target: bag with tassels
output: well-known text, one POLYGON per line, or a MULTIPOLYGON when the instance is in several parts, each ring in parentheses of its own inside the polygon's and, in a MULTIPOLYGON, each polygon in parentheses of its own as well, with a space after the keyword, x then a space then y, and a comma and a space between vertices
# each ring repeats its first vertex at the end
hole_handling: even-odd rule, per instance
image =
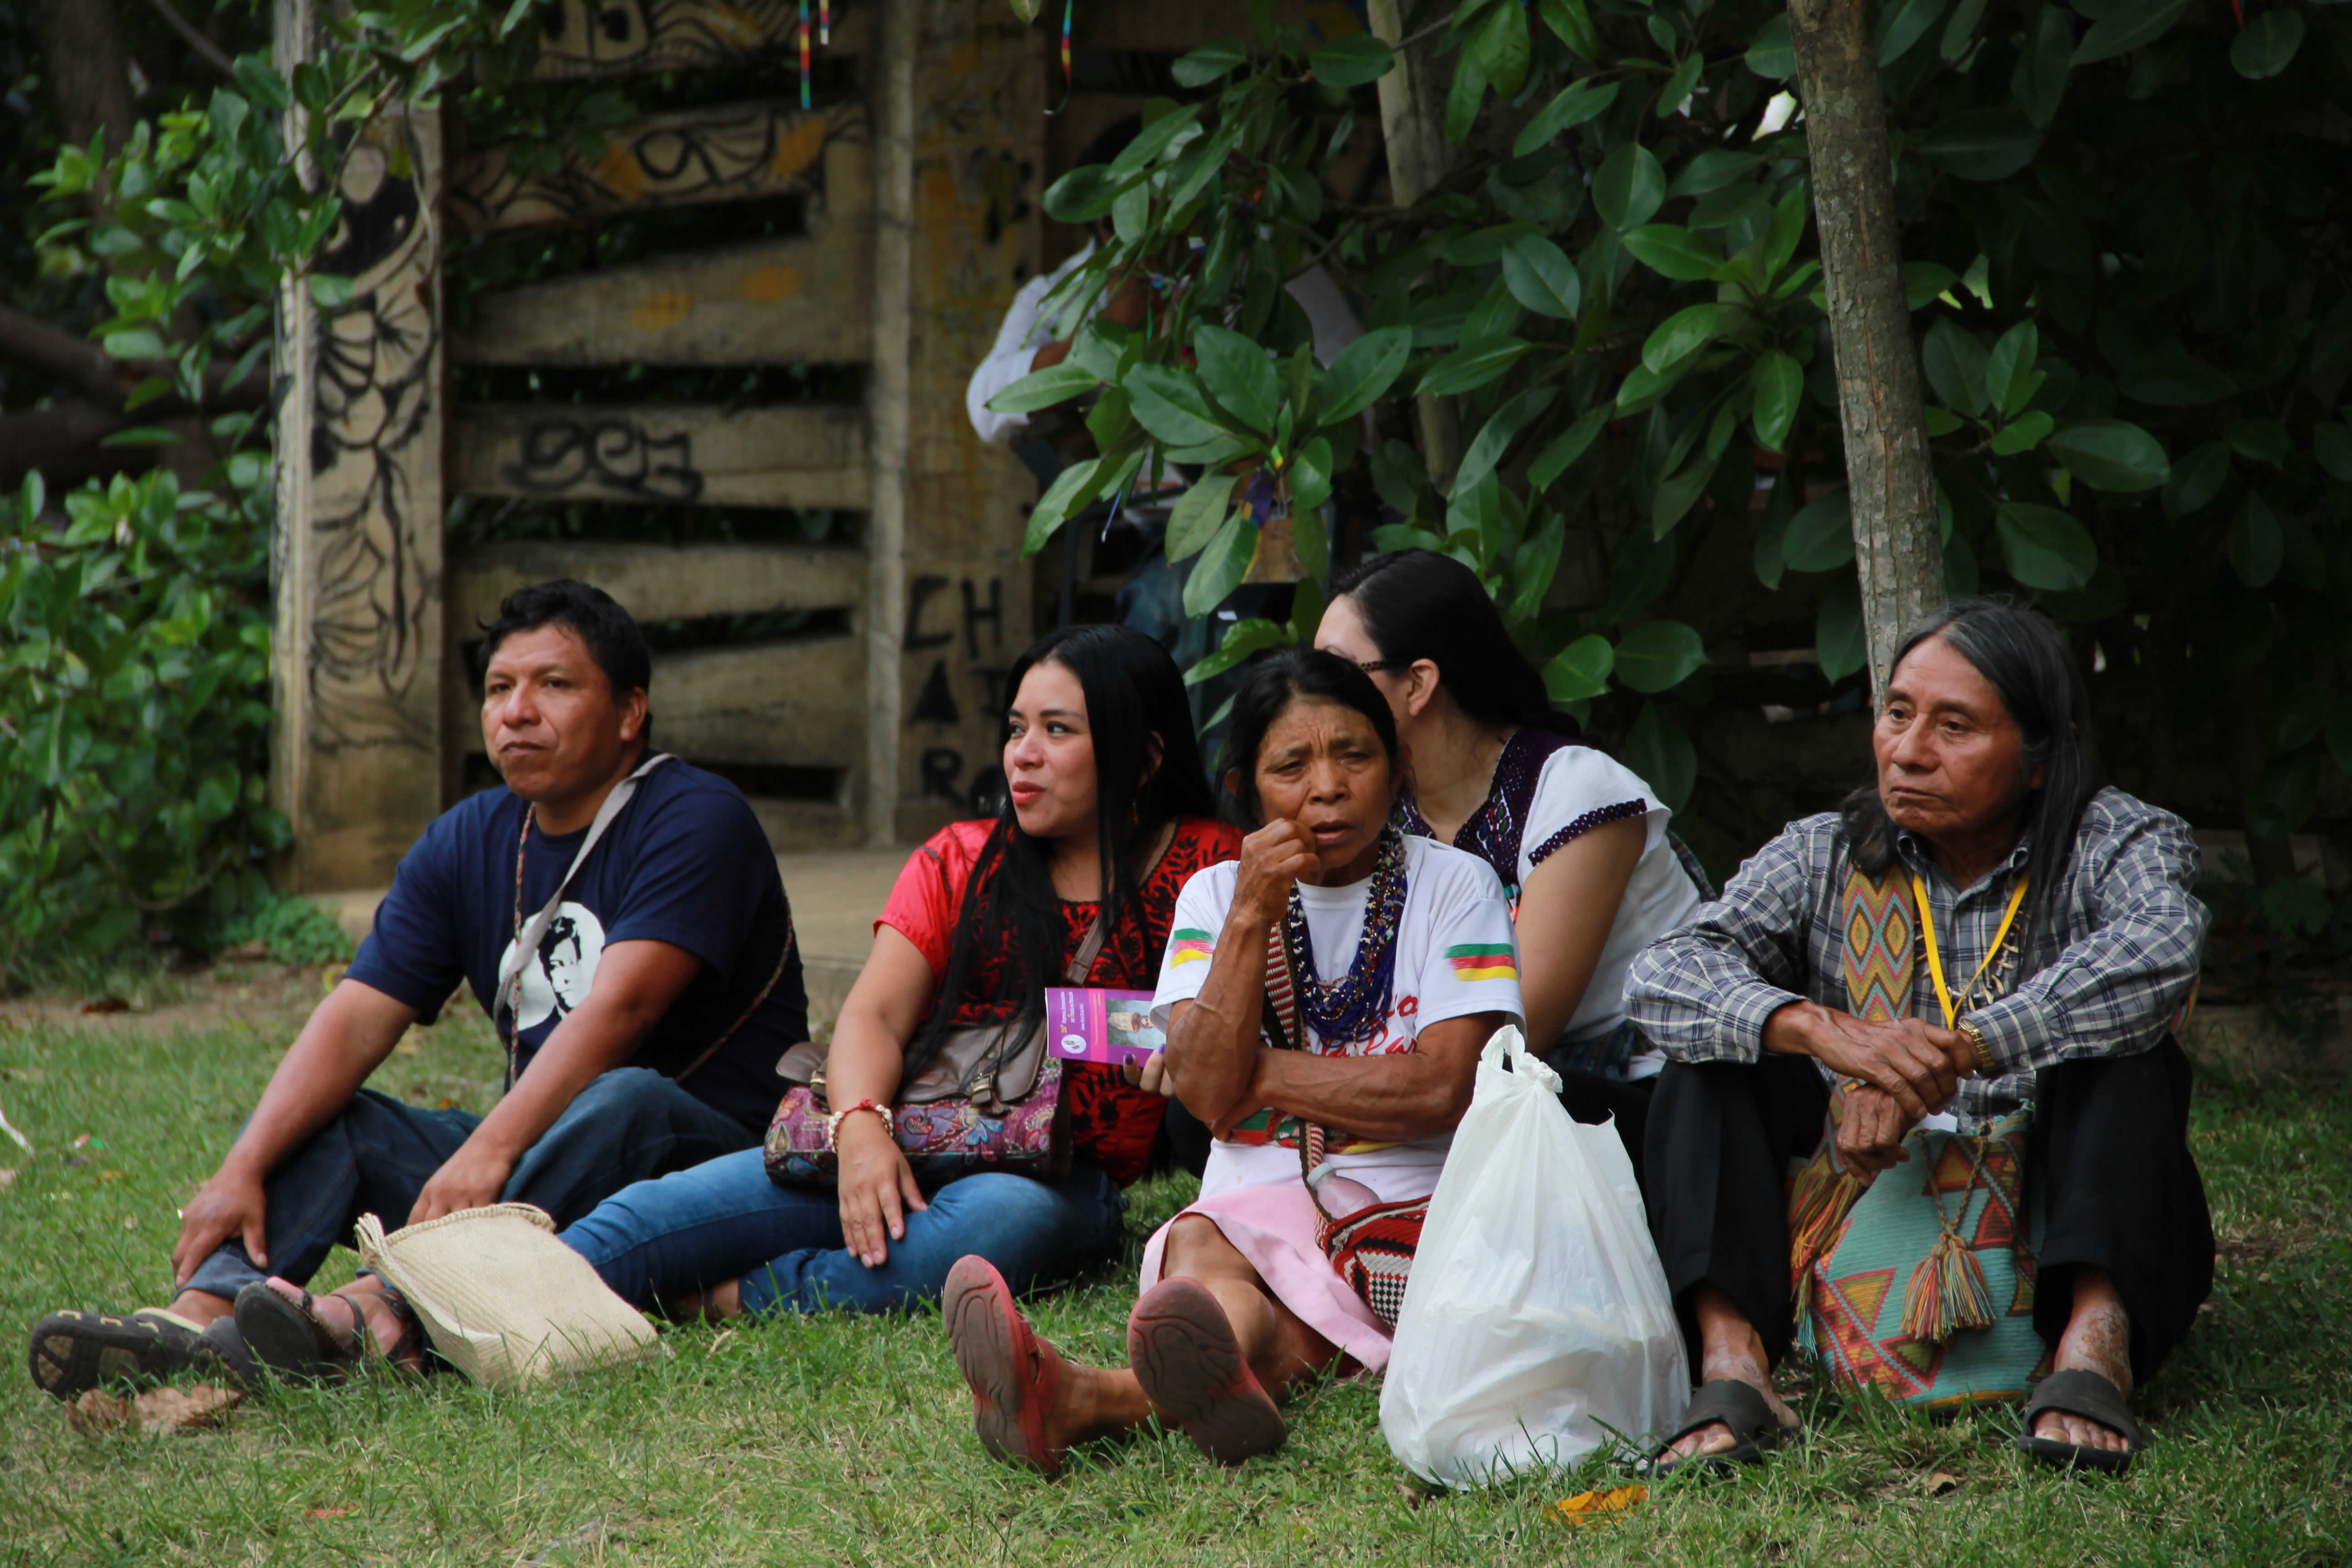
MULTIPOLYGON (((1970 1131, 1914 1129, 1903 1142, 1907 1159, 1872 1177, 1848 1170, 1835 1149, 1848 1085, 1834 1088, 1820 1146, 1790 1183, 1790 1265, 1798 1340, 1843 1388, 1873 1387, 1895 1402, 1938 1408, 2018 1401, 2046 1370, 2047 1352, 2032 1322, 2035 1263, 2021 1204, 2030 1114, 2021 1111, 1990 1119, 1970 1131)), ((1853 1015, 1876 1023, 1907 1013, 1918 961, 1913 909, 1899 874, 1875 883, 1855 868, 1843 888, 1844 979, 1853 1015)))

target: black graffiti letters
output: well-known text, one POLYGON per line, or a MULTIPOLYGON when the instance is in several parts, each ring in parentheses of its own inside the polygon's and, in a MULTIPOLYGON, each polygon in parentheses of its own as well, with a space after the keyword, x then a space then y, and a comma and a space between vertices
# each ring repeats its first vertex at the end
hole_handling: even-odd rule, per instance
POLYGON ((566 494, 591 488, 645 500, 685 503, 700 499, 705 479, 693 464, 691 435, 685 431, 656 437, 633 420, 620 417, 581 418, 558 416, 537 419, 524 429, 519 458, 504 466, 501 476, 520 492, 531 496, 566 494))

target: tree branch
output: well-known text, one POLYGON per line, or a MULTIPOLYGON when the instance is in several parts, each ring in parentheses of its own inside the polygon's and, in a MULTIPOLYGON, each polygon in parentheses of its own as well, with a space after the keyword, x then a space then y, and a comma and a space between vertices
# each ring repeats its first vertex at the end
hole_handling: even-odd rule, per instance
POLYGON ((235 79, 233 63, 225 53, 182 16, 169 0, 149 0, 152 6, 194 51, 231 79, 235 79))

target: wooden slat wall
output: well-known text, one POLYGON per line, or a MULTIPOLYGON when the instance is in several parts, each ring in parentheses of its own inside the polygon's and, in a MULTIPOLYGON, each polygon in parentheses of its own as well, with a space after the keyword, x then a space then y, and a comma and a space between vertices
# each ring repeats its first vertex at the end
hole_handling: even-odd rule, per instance
POLYGON ((461 406, 456 413, 452 484, 462 494, 551 500, 864 510, 870 489, 864 410, 854 405, 805 405, 740 409, 522 404, 461 406))
POLYGON ((855 768, 863 759, 866 732, 863 640, 853 634, 767 647, 707 649, 667 655, 657 659, 650 695, 662 744, 686 757, 722 763, 855 768))
POLYGON ((541 225, 583 223, 624 211, 811 194, 836 216, 864 207, 870 178, 863 155, 867 121, 864 105, 848 103, 804 112, 778 100, 721 105, 657 116, 606 132, 604 153, 592 160, 573 153, 552 174, 516 172, 503 145, 476 153, 456 170, 447 193, 448 211, 461 225, 482 233, 541 225))
MULTIPOLYGON (((547 9, 536 74, 544 79, 565 79, 707 68, 726 64, 747 51, 782 46, 797 38, 798 7, 794 0, 559 0, 547 9)), ((826 46, 829 52, 856 55, 870 48, 873 29, 867 3, 844 7, 826 46)))
POLYGON ((491 617, 503 595, 530 583, 568 574, 595 583, 629 606, 641 621, 856 606, 865 583, 862 552, 846 547, 768 544, 714 544, 688 547, 599 542, 530 541, 473 545, 456 554, 447 577, 447 603, 450 620, 466 630, 491 617))

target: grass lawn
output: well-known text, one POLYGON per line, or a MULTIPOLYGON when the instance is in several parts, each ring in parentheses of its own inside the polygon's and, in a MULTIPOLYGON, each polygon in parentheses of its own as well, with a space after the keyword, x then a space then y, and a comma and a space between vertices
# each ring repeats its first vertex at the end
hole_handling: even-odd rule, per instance
MULTIPOLYGON (((1180 1435, 1097 1446, 1053 1485, 990 1464, 979 1448, 937 1319, 825 1319, 670 1334, 671 1358, 528 1398, 500 1396, 446 1376, 423 1384, 379 1375, 341 1391, 283 1393, 236 1410, 225 1428, 164 1438, 79 1436, 16 1369, 0 1373, 0 1568, 110 1563, 661 1564, 765 1563, 948 1564, 1524 1563, 2320 1563, 2352 1554, 2352 1096, 2342 1089, 2255 1089, 2201 1084, 2195 1134, 2222 1243, 2217 1286, 2195 1337, 2137 1401, 2157 1443, 2123 1483, 2061 1478, 2011 1450, 2016 1415, 2001 1409, 1945 1421, 1809 1396, 1810 1443, 1736 1480, 1670 1483, 1615 1521, 1574 1529, 1546 1516, 1554 1499, 1622 1479, 1604 1465, 1475 1494, 1429 1495, 1388 1457, 1370 1387, 1326 1385, 1294 1404, 1289 1447, 1228 1473, 1211 1467, 1180 1435)), ((30 1159, 1 1137, 0 1317, 16 1368, 31 1320, 58 1305, 133 1307, 160 1300, 177 1204, 224 1149, 288 1037, 285 1011, 220 1007, 177 1034, 121 1022, 0 1024, 0 1107, 39 1149, 30 1159)), ((1136 1191, 1129 1268, 1034 1304, 1040 1330, 1080 1358, 1119 1355, 1139 1238, 1181 1201, 1181 1187, 1161 1181, 1136 1191)), ((378 1084, 421 1100, 481 1107, 499 1072, 489 1034, 469 1010, 394 1057, 378 1084)))

